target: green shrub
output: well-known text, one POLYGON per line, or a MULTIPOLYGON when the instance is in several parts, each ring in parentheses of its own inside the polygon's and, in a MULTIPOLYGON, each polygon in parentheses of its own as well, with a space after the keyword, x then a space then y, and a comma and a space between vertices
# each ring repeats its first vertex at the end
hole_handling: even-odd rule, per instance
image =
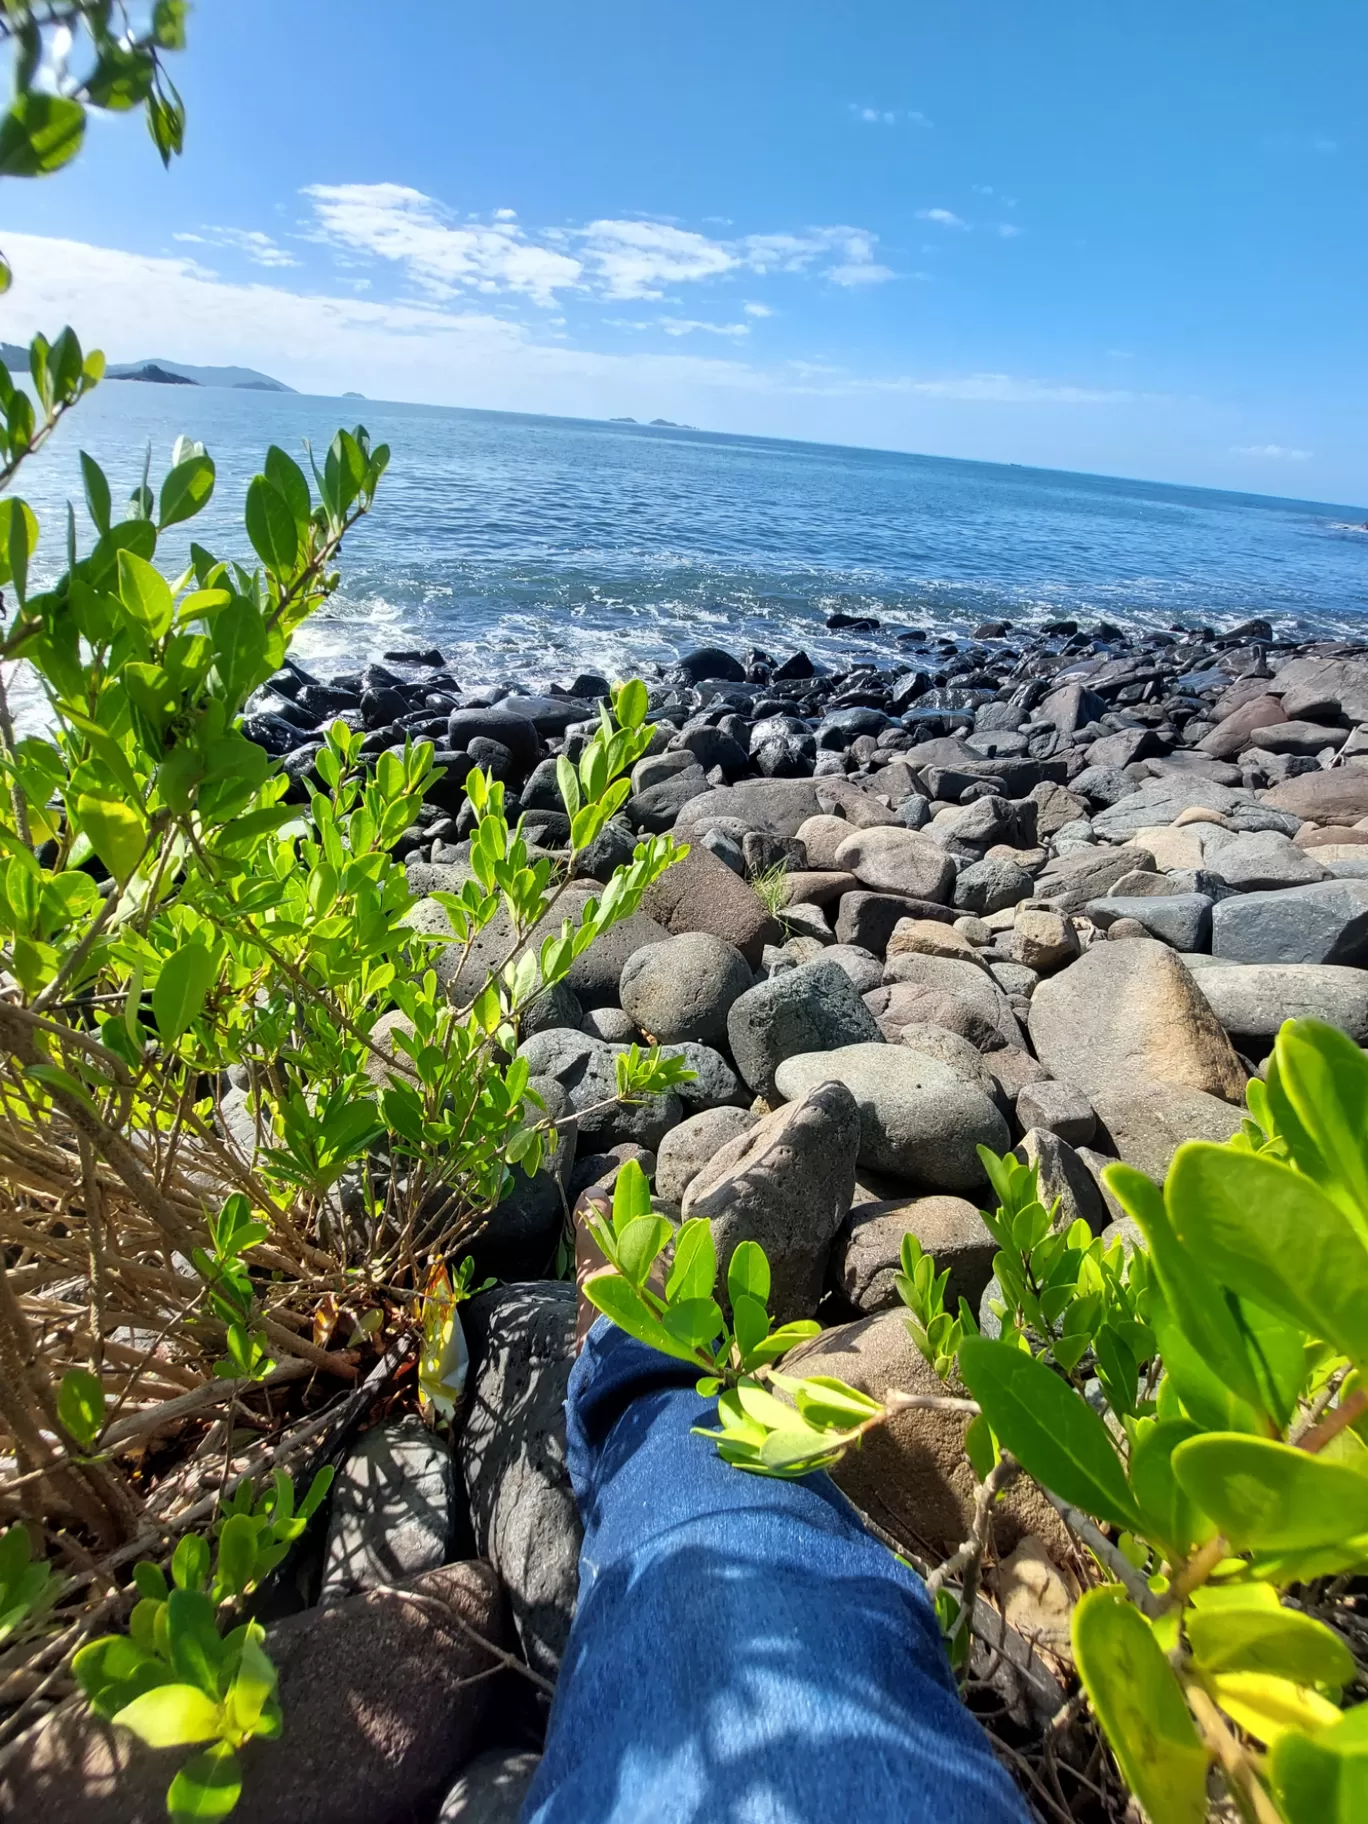
POLYGON ((699 1393, 718 1394, 718 1450, 741 1469, 792 1476, 828 1465, 903 1406, 937 1404, 974 1411, 964 1444, 981 1488, 974 1537, 930 1577, 960 1664, 993 1504, 1007 1472, 1019 1467, 1039 1484, 1092 1554, 1097 1581, 1076 1604, 1071 1635, 1078 1672, 1122 1774, 1153 1824, 1189 1824, 1206 1816, 1212 1771, 1242 1817, 1305 1824, 1368 1817, 1368 1706, 1340 1707, 1360 1673, 1335 1615, 1346 1581, 1368 1568, 1368 1055, 1339 1032, 1309 1020, 1283 1026, 1264 1082, 1251 1080, 1243 1131, 1225 1146, 1196 1141, 1180 1147, 1162 1189, 1124 1164, 1107 1168, 1107 1180, 1146 1238, 1130 1257, 1040 1204, 1036 1169, 979 1149, 999 1203, 985 1218, 995 1237, 1001 1335, 983 1337, 969 1308, 944 1309, 945 1273, 907 1236, 898 1286, 914 1341, 949 1389, 943 1401, 891 1391, 881 1403, 829 1379, 788 1377, 772 1365, 808 1325, 772 1334, 746 1288, 768 1286, 768 1268, 752 1243, 729 1276, 734 1331, 725 1330, 713 1292, 711 1240, 699 1222, 682 1225, 663 1295, 650 1293, 645 1276, 672 1236, 639 1198, 596 1231, 611 1267, 586 1287, 595 1304, 639 1338, 702 1367, 699 1393), (949 1571, 961 1580, 961 1600, 942 1601, 949 1571))

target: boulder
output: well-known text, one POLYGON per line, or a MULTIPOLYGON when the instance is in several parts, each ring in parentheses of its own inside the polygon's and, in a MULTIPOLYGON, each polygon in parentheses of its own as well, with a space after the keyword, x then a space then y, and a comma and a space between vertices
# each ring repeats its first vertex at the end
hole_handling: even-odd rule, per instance
POLYGON ((515 1628, 529 1665, 554 1678, 566 1643, 577 1597, 581 1525, 566 1466, 564 1400, 574 1353, 576 1294, 573 1284, 549 1281, 502 1286, 474 1297, 461 1310, 474 1359, 458 1453, 478 1547, 506 1585, 515 1628))
POLYGON ((1314 883, 1325 878, 1325 871, 1310 851, 1296 846, 1287 836, 1272 830, 1243 833, 1213 828, 1202 837, 1203 866, 1224 884, 1237 891, 1263 891, 1314 883))
POLYGON ((510 751, 519 776, 525 776, 536 765, 540 751, 540 739, 534 722, 514 709, 515 699, 509 699, 502 707, 481 709, 458 709, 451 712, 448 723, 448 745, 451 750, 468 750, 471 739, 484 739, 498 742, 510 751))
POLYGON ((1271 694, 1264 693, 1240 705, 1222 719, 1213 730, 1198 743, 1200 750, 1218 759, 1231 759, 1252 742, 1254 732, 1287 720, 1279 699, 1271 694))
POLYGON ((967 1084, 947 1065, 903 1046, 863 1043, 791 1057, 779 1066, 775 1082, 779 1094, 796 1100, 833 1079, 845 1085, 858 1105, 860 1117, 859 1164, 933 1191, 974 1190, 985 1178, 975 1147, 982 1143, 1002 1152, 1010 1141, 1006 1124, 995 1105, 982 1090, 967 1084))
POLYGON ((802 823, 796 833, 797 838, 803 842, 810 868, 825 871, 837 871, 836 851, 852 833, 852 824, 842 817, 825 813, 820 813, 802 823))
MULTIPOLYGON (((935 920, 907 919, 899 921, 889 939, 886 951, 888 957, 904 954, 921 954, 955 959, 983 967, 979 953, 972 942, 956 928, 935 920)), ((882 981, 882 969, 877 980, 882 981)))
POLYGON ((682 1058, 693 1074, 691 1078, 674 1085, 672 1092, 680 1101, 685 1117, 723 1106, 744 1106, 749 1099, 745 1087, 720 1052, 702 1043, 688 1041, 661 1046, 664 1054, 682 1058))
POLYGON ((1196 986, 1224 1028, 1243 1045, 1252 1041, 1258 1051, 1273 1039, 1286 1019, 1313 1018, 1339 1028, 1361 1046, 1368 1045, 1368 972, 1358 968, 1325 964, 1216 964, 1195 973, 1196 986))
POLYGON ((1089 900, 1105 894, 1125 875, 1137 869, 1152 869, 1153 863, 1148 852, 1137 847, 1108 848, 1087 847, 1062 855, 1056 855, 1037 878, 1033 888, 1034 898, 1065 914, 1080 912, 1089 900))
POLYGON ((859 830, 848 836, 836 851, 836 866, 855 874, 864 885, 872 890, 943 903, 948 899, 955 876, 953 864, 942 848, 923 833, 895 825, 859 830))
MULTIPOLYGON (((626 1047, 606 1043, 576 1029, 560 1029, 537 1034, 520 1045, 518 1055, 526 1059, 533 1076, 553 1077, 566 1092, 577 1135, 577 1151, 584 1155, 625 1142, 633 1142, 654 1151, 666 1131, 676 1125, 682 1114, 680 1099, 671 1091, 665 1091, 634 1102, 616 1102, 616 1055, 626 1047)), ((571 1125, 569 1114, 562 1119, 566 1128, 571 1125)))
POLYGON ((912 1233, 927 1253, 935 1257, 937 1271, 950 1270, 945 1307, 953 1312, 961 1295, 975 1310, 990 1276, 997 1245, 974 1204, 958 1196, 938 1195, 911 1199, 890 1208, 885 1202, 854 1205, 842 1233, 834 1257, 834 1280, 851 1304, 865 1314, 903 1307, 893 1280, 901 1270, 901 1251, 905 1234, 912 1233))
POLYGON ((1049 1073, 1029 1052, 1013 1047, 1002 1047, 984 1054, 983 1061, 993 1080, 1000 1101, 1014 1108, 1022 1089, 1029 1083, 1049 1080, 1049 1073))
POLYGON ((989 855, 961 870, 953 885, 953 903, 957 909, 982 916, 1016 905, 1034 892, 1032 876, 1014 861, 1002 856, 989 855))
POLYGON ((775 1084, 775 1073, 784 1060, 799 1053, 822 1052, 836 1047, 880 1039, 878 1026, 847 972, 838 964, 824 958, 775 975, 748 990, 734 1002, 728 1015, 727 1034, 732 1055, 744 1080, 755 1093, 771 1098, 775 1084))
POLYGON ((599 936, 571 965, 566 980, 586 1011, 619 1004, 619 985, 623 966, 639 948, 662 941, 670 935, 665 927, 642 911, 638 910, 599 936))
POLYGON ((695 843, 683 859, 673 864, 644 894, 640 908, 673 935, 699 931, 722 939, 737 948, 753 970, 759 966, 765 944, 781 942, 781 929, 755 891, 707 849, 695 843))
POLYGON ((1213 901, 1205 893, 1175 894, 1113 895, 1087 902, 1086 914, 1099 929, 1107 930, 1121 919, 1134 920, 1147 934, 1182 952, 1204 951, 1209 947, 1213 901))
POLYGON ((996 1033, 996 1043, 1021 1045, 1021 1032, 1005 993, 979 964, 915 953, 904 953, 889 959, 885 966, 884 984, 914 984, 952 996, 963 1002, 996 1033))
POLYGON ((1368 881, 1332 880, 1271 892, 1244 894, 1220 901, 1213 910, 1211 949, 1214 956, 1233 962, 1362 965, 1368 962, 1368 881))
MULTIPOLYGON (((967 1535, 973 1515, 975 1480, 963 1447, 968 1415, 931 1409, 908 1409, 868 1433, 860 1449, 849 1452, 829 1473, 847 1496, 915 1554, 936 1562, 953 1552, 967 1535)), ((891 1310, 828 1330, 786 1357, 786 1373, 836 1377, 880 1400, 891 1389, 938 1396, 947 1391, 915 1346, 901 1312, 891 1310)), ((1057 1549, 1068 1549, 1065 1527, 1028 1478, 1019 1477, 995 1508, 994 1529, 998 1550, 1011 1551, 1025 1533, 1038 1533, 1057 1549)))
POLYGON ((758 1117, 748 1110, 734 1107, 717 1107, 687 1118, 665 1136, 659 1148, 655 1178, 655 1189, 659 1197, 673 1204, 680 1204, 692 1180, 725 1146, 755 1125, 758 1117))
POLYGON ((664 833, 672 828, 679 813, 690 801, 709 791, 707 776, 699 765, 692 764, 634 793, 623 806, 624 815, 635 830, 648 833, 664 833))
POLYGON ((513 1167, 513 1182, 491 1214, 484 1232, 472 1244, 481 1272, 492 1272, 503 1278, 535 1277, 546 1270, 554 1252, 563 1217, 563 1192, 573 1172, 577 1147, 577 1125, 567 1117, 572 1113, 571 1096, 555 1077, 532 1075, 528 1087, 541 1097, 547 1115, 557 1123, 555 1147, 547 1152, 538 1171, 530 1177, 520 1166, 513 1167))
POLYGON ((1130 1084, 1120 1083, 1093 1098, 1100 1131, 1122 1161, 1161 1181, 1179 1145, 1191 1139, 1225 1142, 1240 1130, 1244 1110, 1229 1102, 1189 1087, 1167 1083, 1137 1081, 1130 1084))
POLYGON ((1280 695, 1285 714, 1290 717, 1327 714, 1355 723, 1368 720, 1368 665, 1361 659, 1308 656, 1292 660, 1281 667, 1269 686, 1270 690, 1280 695))
POLYGON ((1051 973, 1075 959, 1079 953, 1078 936, 1070 920, 1060 912, 1046 909, 1027 908, 1019 911, 1012 928, 1010 947, 1013 960, 1041 974, 1051 973))
POLYGON ((683 1218, 704 1217, 711 1221, 722 1276, 733 1252, 743 1239, 758 1241, 769 1258, 772 1276, 770 1309, 777 1323, 812 1316, 821 1297, 831 1245, 851 1205, 861 1130, 860 1113, 849 1090, 837 1081, 824 1080, 723 1147, 689 1183, 682 1205, 683 1218))
POLYGON ((1096 1115, 1086 1096, 1073 1085, 1048 1079, 1024 1085, 1019 1092, 1016 1104, 1017 1118, 1022 1128, 1048 1130, 1071 1145, 1083 1145, 1092 1140, 1096 1125, 1096 1115))
POLYGON ((623 1007, 641 1031, 662 1044, 690 1040, 708 1043, 724 1038, 728 1013, 735 1000, 753 985, 752 971, 737 947, 707 932, 693 931, 638 949, 626 960, 618 986, 623 1007))
POLYGON ((1001 1044, 1002 1036, 998 1028, 998 1008, 989 1011, 948 990, 917 982, 898 982, 885 985, 864 995, 864 1000, 884 1038, 891 1043, 901 1043, 904 1031, 910 1028, 927 1026, 939 1028, 948 1037, 957 1037, 982 1052, 1001 1044))
POLYGON ((676 823, 676 835, 687 841, 690 831, 704 829, 720 818, 736 818, 747 828, 764 829, 781 836, 797 835, 803 822, 821 813, 814 780, 807 778, 744 779, 735 785, 715 788, 688 802, 676 823))
POLYGON ((365 1590, 396 1583, 443 1565, 449 1557, 454 1537, 454 1473, 450 1450, 414 1413, 379 1423, 363 1434, 344 1459, 330 1493, 320 1604, 325 1606, 365 1590))
POLYGON ((937 920, 949 926, 955 917, 950 908, 934 902, 866 891, 848 891, 841 896, 835 929, 838 941, 863 948, 877 955, 884 955, 892 930, 904 919, 937 920))
MULTIPOLYGON (((285 1729, 276 1739, 254 1738, 241 1752, 242 1796, 233 1814, 235 1824, 403 1824, 427 1812, 480 1744, 487 1718, 499 1702, 499 1681, 489 1676, 493 1661, 470 1632, 501 1648, 508 1648, 499 1581, 487 1563, 445 1565, 385 1591, 365 1592, 327 1608, 309 1610, 269 1628, 265 1649, 277 1670, 285 1729)), ((166 1817, 166 1789, 181 1757, 145 1747, 131 1732, 101 1720, 82 1705, 58 1709, 46 1724, 25 1736, 0 1775, 0 1815, 55 1824, 157 1824, 166 1817)))
POLYGON ((836 943, 823 945, 820 960, 835 964, 843 970, 861 996, 882 982, 883 964, 872 953, 859 946, 836 943))
POLYGON ((1126 797, 1100 811, 1093 819, 1093 829, 1097 836, 1111 842, 1126 842, 1143 826, 1171 824, 1181 811, 1196 806, 1228 813, 1241 804, 1252 802, 1252 795, 1242 788, 1225 786, 1213 780, 1193 775, 1171 775, 1149 781, 1126 797))
POLYGON ((1368 770, 1354 766, 1341 766, 1328 771, 1319 770, 1300 774, 1277 785, 1263 795, 1264 806, 1291 813, 1318 824, 1353 823, 1368 814, 1368 770))
POLYGON ((980 1089, 993 1100, 998 1100, 997 1088, 988 1057, 966 1037, 937 1023, 909 1021, 901 1025, 897 1041, 912 1050, 946 1065, 964 1082, 980 1089))
POLYGON ((1089 802, 1077 792, 1047 780, 1033 787, 1028 796, 1036 805, 1036 829, 1038 838, 1043 842, 1067 824, 1088 817, 1089 802))
POLYGON ((1028 1128, 1014 1153, 1024 1163, 1037 1165, 1040 1200, 1048 1210, 1058 1202, 1059 1207, 1055 1225, 1057 1232, 1065 1231, 1075 1220, 1084 1220, 1095 1235, 1100 1234, 1110 1217, 1105 1200, 1081 1153, 1061 1137, 1046 1129, 1028 1128))
POLYGON ((853 875, 842 871, 809 869, 789 872, 785 881, 787 910, 802 905, 825 907, 839 901, 843 895, 856 889, 858 885, 853 875))
POLYGON ((1096 1105, 1100 1093, 1146 1079, 1216 1095, 1232 1103, 1243 1099, 1244 1072, 1224 1032, 1197 989, 1192 977, 1168 946, 1147 937, 1125 943, 1095 945, 1067 969, 1041 982, 1030 1003, 1029 1028, 1036 1054, 1056 1078, 1075 1084, 1096 1105))

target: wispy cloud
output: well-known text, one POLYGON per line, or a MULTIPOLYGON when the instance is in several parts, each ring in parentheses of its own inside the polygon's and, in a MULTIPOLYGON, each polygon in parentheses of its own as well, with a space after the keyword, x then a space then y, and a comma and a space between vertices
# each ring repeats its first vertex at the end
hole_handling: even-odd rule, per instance
POLYGON ((246 230, 221 226, 205 226, 198 232, 175 232, 171 238, 181 243, 223 247, 241 253, 255 264, 268 268, 288 268, 300 265, 298 259, 277 244, 269 235, 257 230, 246 230))
POLYGON ((604 322, 609 326, 640 332, 659 330, 672 337, 681 337, 701 333, 736 339, 746 338, 752 331, 748 323, 719 323, 703 320, 664 316, 653 319, 604 318, 604 322))
POLYGON ((932 379, 902 378, 857 383, 874 390, 907 392, 927 397, 972 402, 1017 405, 1048 404, 1083 405, 1113 405, 1134 403, 1138 395, 1128 390, 1090 388, 1069 383, 1045 381, 999 373, 976 373, 932 379))
POLYGON ((933 123, 922 111, 907 109, 892 109, 852 103, 848 111, 859 123, 869 125, 894 126, 901 123, 930 130, 933 123))
POLYGON ((917 218, 943 227, 968 231, 969 224, 951 210, 940 207, 917 210, 917 218))
POLYGON ((1313 451, 1272 443, 1232 447, 1232 454, 1248 458, 1278 462, 1284 461, 1303 462, 1312 459, 1313 451))
POLYGON ((762 319, 772 317, 775 313, 772 307, 760 301, 748 300, 743 305, 744 312, 749 316, 762 319))
POLYGON ((659 298, 671 287, 715 280, 738 273, 815 272, 842 286, 877 283, 896 276, 876 258, 877 238, 865 229, 841 225, 724 240, 660 219, 598 219, 581 226, 530 230, 517 223, 511 210, 501 210, 489 221, 450 219, 435 199, 408 187, 386 184, 313 186, 304 192, 315 213, 314 237, 351 255, 367 255, 396 263, 424 295, 445 302, 465 290, 519 294, 547 306, 561 293, 578 292, 622 300, 659 298))
POLYGON ((1025 231, 1017 224, 1003 222, 998 224, 997 232, 1000 237, 1006 239, 1019 238, 1025 231))

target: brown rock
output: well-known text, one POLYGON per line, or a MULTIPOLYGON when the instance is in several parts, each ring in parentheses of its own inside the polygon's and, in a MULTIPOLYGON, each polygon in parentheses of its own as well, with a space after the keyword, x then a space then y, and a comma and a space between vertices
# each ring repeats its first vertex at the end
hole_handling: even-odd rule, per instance
POLYGON ((1013 959, 1043 974, 1056 970, 1076 958, 1079 952, 1078 937, 1069 918, 1056 911, 1026 909, 1018 911, 1012 934, 1010 947, 1013 959))
MULTIPOLYGON (((480 1744, 481 1727, 499 1682, 478 1676, 492 1663, 467 1630, 506 1648, 499 1579, 486 1563, 446 1565, 396 1586, 412 1596, 374 1591, 284 1621, 270 1631, 266 1647, 278 1671, 284 1730, 275 1741, 254 1740, 242 1751, 243 1789, 234 1824, 405 1824, 418 1807, 439 1797, 480 1744)), ((186 1755, 145 1748, 130 1732, 99 1720, 83 1709, 58 1712, 6 1766, 0 1782, 0 1815, 50 1824, 165 1824, 167 1786, 186 1755)))
POLYGON ((692 931, 705 932, 725 940, 739 950, 753 969, 759 966, 764 945, 782 943, 782 930, 753 889, 700 843, 692 845, 687 855, 654 883, 643 897, 641 910, 664 926, 672 936, 692 931))
POLYGON ((1147 1080, 1217 1096, 1231 1103, 1242 1102, 1245 1074, 1226 1035, 1186 969, 1166 945, 1149 937, 1093 946, 1075 963, 1039 985, 1030 1004, 1029 1029, 1036 1054, 1054 1076, 1076 1084, 1098 1108, 1098 1096, 1147 1080))
POLYGON ((787 906, 803 904, 826 906, 839 899, 846 893, 857 888, 858 883, 853 875, 847 872, 811 869, 788 872, 785 880, 787 906))
MULTIPOLYGON (((903 1411, 870 1433, 859 1450, 851 1451, 831 1472, 833 1479, 852 1501, 912 1551, 935 1563, 952 1552, 965 1537, 972 1517, 975 1480, 962 1446, 967 1416, 930 1410, 903 1411)), ((835 1376, 878 1399, 892 1387, 913 1393, 940 1394, 948 1392, 912 1342, 902 1312, 890 1311, 827 1331, 789 1355, 784 1368, 794 1374, 835 1376)), ((999 1549, 1010 1552, 1026 1533, 1036 1533, 1061 1554, 1069 1546, 1063 1522, 1028 1480, 1019 1477, 996 1510, 995 1535, 999 1549)))
POLYGON ((1299 774, 1266 792, 1262 800, 1268 807, 1287 811, 1318 824, 1352 823, 1368 814, 1368 769, 1340 767, 1332 770, 1299 774))
POLYGON ((852 872, 869 889, 939 902, 947 901, 956 874, 950 858, 930 837, 899 825, 859 829, 846 838, 836 852, 837 865, 852 872))
POLYGON ((998 1566, 995 1579, 999 1605, 1007 1622, 1027 1640, 1068 1661, 1072 1661, 1070 1627, 1075 1598, 1068 1580, 1052 1560, 1042 1540, 1028 1534, 998 1566))
POLYGON ((841 843, 852 834, 854 826, 843 817, 823 812, 805 821, 798 829, 797 836, 804 844, 810 867, 822 870, 832 870, 836 868, 835 854, 841 843))
POLYGON ((1333 824, 1321 826, 1308 823, 1302 826, 1293 839, 1294 845, 1302 848, 1313 849, 1329 846, 1368 845, 1368 830, 1352 825, 1333 824))
POLYGON ((1244 1110, 1222 1099, 1193 1088, 1171 1084, 1138 1082, 1127 1086, 1120 1085, 1092 1099, 1099 1124, 1119 1158, 1157 1180, 1162 1180, 1179 1145, 1190 1139, 1224 1143, 1240 1130, 1244 1110))
POLYGON ((981 968, 985 966, 971 942, 952 927, 935 920, 905 919, 898 922, 889 938, 886 955, 890 958, 902 954, 920 954, 957 959, 981 968))
POLYGON ((948 1194, 854 1205, 837 1245, 834 1263, 836 1279, 849 1301, 865 1314, 903 1308, 893 1280, 900 1270, 903 1237, 910 1232, 936 1261, 937 1270, 950 1270, 945 1306, 953 1312, 962 1296, 975 1310, 991 1275, 997 1245, 976 1206, 964 1198, 948 1194))
POLYGON ((1243 704, 1221 720, 1217 727, 1198 744, 1201 751, 1219 759, 1232 758, 1250 744, 1255 730, 1287 721, 1280 699, 1265 693, 1243 704))

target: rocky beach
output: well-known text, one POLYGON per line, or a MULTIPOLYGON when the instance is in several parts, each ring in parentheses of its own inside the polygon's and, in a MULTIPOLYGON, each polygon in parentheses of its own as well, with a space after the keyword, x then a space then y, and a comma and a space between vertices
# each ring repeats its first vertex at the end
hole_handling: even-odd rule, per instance
MULTIPOLYGON (((648 679, 653 736, 622 812, 578 863, 553 920, 594 895, 642 834, 672 831, 690 850, 526 1017, 519 1046, 560 1138, 539 1175, 519 1178, 474 1244, 477 1272, 498 1281, 461 1309, 472 1367, 451 1447, 410 1418, 384 1420, 356 1441, 337 1481, 322 1556, 296 1578, 312 1607, 283 1625, 282 1696, 306 1723, 284 1748, 255 1744, 263 1773, 310 1746, 287 1812, 294 1820, 354 1818, 428 1816, 486 1824, 512 1818, 536 1763, 538 1704, 554 1682, 576 1600, 579 1524, 564 1464, 563 1398, 574 1346, 575 1289, 556 1269, 568 1207, 637 1159, 667 1216, 709 1216, 723 1258, 742 1238, 760 1240, 773 1263, 775 1317, 818 1317, 824 1333, 802 1350, 803 1372, 830 1372, 871 1393, 938 1386, 908 1334, 893 1278, 910 1230, 991 1333, 997 1320, 979 1143, 1039 1164, 1044 1202, 1128 1249, 1136 1235, 1099 1176, 1117 1158, 1160 1178, 1182 1140, 1230 1138, 1282 1021, 1311 1014, 1368 1043, 1368 649, 1343 642, 1278 643, 1265 620, 1234 627, 1124 635, 1117 627, 1064 621, 1022 635, 998 621, 961 640, 891 635, 878 664, 820 665, 800 652, 694 650, 648 679), (616 1053, 647 1041, 680 1050, 695 1076, 644 1103, 612 1103, 616 1053), (483 1651, 444 1618, 443 1602, 534 1674, 464 1682, 483 1651), (355 1629, 360 1709, 344 1715, 323 1667, 355 1629)), ((450 929, 439 899, 468 879, 469 766, 500 778, 534 852, 564 861, 569 832, 554 761, 583 747, 610 681, 594 675, 466 692, 438 651, 396 650, 362 672, 319 679, 291 663, 257 699, 245 731, 277 756, 302 797, 328 723, 342 717, 371 755, 430 739, 446 772, 398 843, 423 932, 450 929)), ((905 1411, 834 1472, 880 1533, 919 1563, 938 1561, 965 1535, 973 1484, 955 1414, 905 1411)), ((1011 1714, 1039 1718, 1063 1701, 1046 1649, 1066 1638, 1070 1596, 1059 1515, 1024 1491, 1005 1500, 988 1584, 1006 1624, 994 1677, 1011 1714)), ((469 951, 437 951, 435 967, 453 1001, 468 999, 507 944, 497 921, 469 951)), ((251 1779, 241 1816, 281 1817, 282 1787, 251 1779)), ((242 1089, 224 1102, 229 1129, 251 1150, 242 1089)), ((878 628, 849 629, 867 650, 878 628)))

